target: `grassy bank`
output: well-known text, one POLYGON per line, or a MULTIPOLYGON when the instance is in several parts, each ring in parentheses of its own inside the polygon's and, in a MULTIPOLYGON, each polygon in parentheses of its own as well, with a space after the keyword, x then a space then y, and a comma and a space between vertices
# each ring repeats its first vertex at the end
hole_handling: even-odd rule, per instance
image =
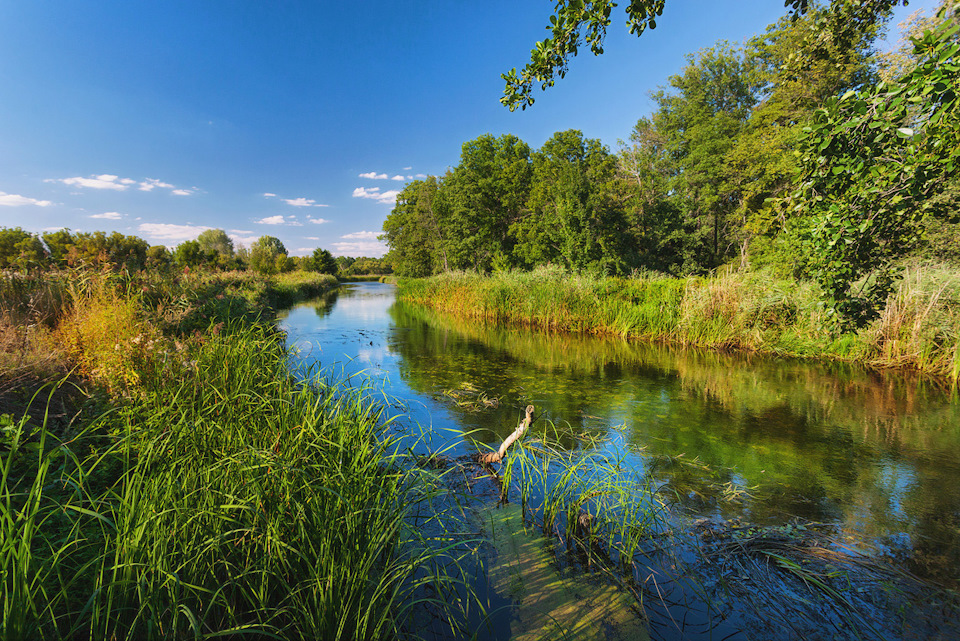
POLYGON ((858 361, 876 367, 905 367, 936 376, 956 385, 960 369, 960 275, 950 269, 929 265, 908 266, 898 287, 877 320, 856 334, 834 334, 815 284, 778 279, 765 272, 734 273, 708 278, 600 278, 570 274, 549 267, 525 273, 510 273, 484 276, 462 273, 445 274, 426 279, 400 280, 398 296, 404 300, 474 320, 508 323, 559 331, 593 333, 706 347, 774 353, 784 355, 858 361))
POLYGON ((21 369, 30 365, 29 353, 42 354, 44 340, 58 345, 58 367, 76 367, 98 408, 55 426, 50 419, 59 388, 46 386, 28 400, 24 413, 4 415, 0 448, 0 556, 2 560, 0 639, 72 638, 163 639, 250 635, 283 638, 397 638, 412 629, 428 583, 436 597, 450 587, 441 565, 449 550, 423 537, 413 512, 439 484, 422 482, 425 473, 398 454, 373 391, 311 378, 304 383, 289 372, 282 335, 255 319, 269 313, 266 305, 331 286, 316 280, 266 282, 235 275, 156 277, 81 272, 6 282, 5 319, 25 314, 39 329, 22 339, 21 369))

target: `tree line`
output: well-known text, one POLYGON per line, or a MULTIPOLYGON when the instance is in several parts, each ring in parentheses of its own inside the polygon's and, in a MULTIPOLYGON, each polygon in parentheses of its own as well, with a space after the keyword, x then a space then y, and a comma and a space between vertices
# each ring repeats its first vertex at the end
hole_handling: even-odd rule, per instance
POLYGON ((837 26, 837 11, 812 4, 804 14, 785 17, 740 47, 723 42, 688 56, 686 66, 652 94, 653 113, 640 119, 616 152, 576 130, 557 132, 536 151, 514 135, 485 135, 463 144, 459 164, 445 173, 407 184, 382 229, 398 275, 423 276, 449 270, 527 269, 550 262, 577 271, 624 275, 639 270, 678 276, 705 274, 730 262, 771 267, 786 275, 817 278, 841 315, 862 323, 889 289, 895 262, 909 251, 923 251, 949 261, 960 257, 960 237, 955 226, 958 142, 957 76, 959 48, 953 2, 946 2, 938 18, 914 25, 911 44, 891 55, 877 57, 874 45, 884 26, 881 19, 859 19, 855 29, 837 26), (852 285, 866 276, 870 285, 854 294, 852 285))
POLYGON ((263 275, 272 275, 296 270, 338 275, 371 274, 388 274, 393 272, 390 262, 381 258, 334 256, 329 250, 318 248, 309 256, 291 257, 280 239, 263 235, 248 247, 236 246, 223 229, 206 229, 195 239, 182 242, 171 251, 165 245, 151 245, 142 238, 117 232, 76 232, 66 229, 36 234, 16 228, 0 228, 0 269, 40 269, 49 267, 104 266, 131 271, 177 268, 213 270, 251 270, 263 275))

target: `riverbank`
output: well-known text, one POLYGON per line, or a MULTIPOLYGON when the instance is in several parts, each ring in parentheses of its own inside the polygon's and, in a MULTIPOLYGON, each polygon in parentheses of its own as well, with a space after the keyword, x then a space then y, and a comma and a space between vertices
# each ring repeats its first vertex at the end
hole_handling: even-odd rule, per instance
POLYGON ((117 274, 110 272, 71 271, 26 276, 6 275, 0 295, 6 340, 2 373, 10 396, 4 410, 0 451, 0 554, 3 566, 1 637, 9 640, 84 638, 142 639, 245 635, 297 638, 393 639, 409 629, 425 588, 442 594, 452 582, 439 564, 443 537, 425 541, 413 510, 441 491, 396 449, 374 391, 291 372, 283 336, 271 325, 272 306, 329 290, 337 281, 309 274, 267 280, 244 274, 117 274), (66 369, 75 373, 68 382, 57 378, 66 369), (70 405, 62 390, 75 389, 70 405))
POLYGON ((476 321, 506 323, 557 331, 601 334, 725 350, 738 350, 799 357, 854 361, 878 368, 904 368, 918 371, 956 387, 960 371, 960 274, 939 265, 912 265, 905 270, 903 278, 877 320, 857 333, 838 334, 833 331, 815 283, 777 279, 765 272, 732 273, 708 278, 600 278, 569 274, 554 268, 482 276, 465 273, 448 273, 425 279, 400 279, 397 298, 476 321))

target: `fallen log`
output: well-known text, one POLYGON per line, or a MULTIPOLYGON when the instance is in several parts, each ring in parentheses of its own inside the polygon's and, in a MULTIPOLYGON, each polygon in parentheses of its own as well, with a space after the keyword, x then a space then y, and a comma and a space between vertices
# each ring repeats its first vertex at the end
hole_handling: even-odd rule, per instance
POLYGON ((501 461, 510 445, 516 441, 530 425, 533 419, 534 406, 529 404, 526 408, 526 416, 515 431, 504 440, 497 452, 490 452, 480 455, 478 460, 482 464, 487 465, 501 461))

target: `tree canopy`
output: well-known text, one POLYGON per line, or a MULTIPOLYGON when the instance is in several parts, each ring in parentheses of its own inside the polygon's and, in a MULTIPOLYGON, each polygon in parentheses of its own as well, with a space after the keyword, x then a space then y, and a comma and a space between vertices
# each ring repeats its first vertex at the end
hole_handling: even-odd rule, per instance
MULTIPOLYGON (((518 108, 525 109, 534 103, 533 91, 538 84, 542 91, 553 85, 558 78, 563 78, 569 70, 570 59, 577 55, 581 47, 588 47, 595 56, 604 53, 603 44, 607 29, 612 21, 613 9, 619 5, 612 0, 558 0, 546 28, 550 35, 532 48, 530 60, 519 73, 515 68, 501 76, 506 83, 504 94, 500 101, 512 111, 518 108)), ((842 44, 856 40, 863 31, 871 28, 888 15, 893 6, 907 4, 907 0, 833 0, 822 24, 832 41, 842 44)), ((629 0, 624 7, 627 28, 630 33, 639 36, 648 28, 656 29, 656 21, 663 13, 666 0, 629 0)), ((794 17, 806 14, 811 5, 810 0, 784 0, 784 6, 790 8, 794 17)), ((804 62, 797 58, 797 68, 803 68, 804 62)))

